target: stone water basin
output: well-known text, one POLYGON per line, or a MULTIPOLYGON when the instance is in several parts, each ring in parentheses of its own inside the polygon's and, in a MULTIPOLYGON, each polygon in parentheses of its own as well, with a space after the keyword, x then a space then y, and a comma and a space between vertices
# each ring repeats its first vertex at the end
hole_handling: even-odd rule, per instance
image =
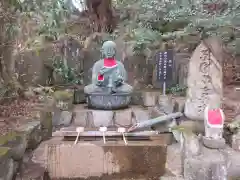
POLYGON ((150 141, 132 141, 126 146, 123 141, 110 141, 105 144, 101 141, 93 141, 89 142, 80 140, 78 144, 74 145, 74 141, 64 141, 59 137, 55 137, 50 140, 43 143, 35 150, 33 160, 37 163, 41 164, 47 168, 51 180, 56 179, 101 179, 105 180, 136 179, 159 179, 159 177, 163 176, 165 172, 165 168, 167 151, 167 146, 162 140, 158 139, 150 141))

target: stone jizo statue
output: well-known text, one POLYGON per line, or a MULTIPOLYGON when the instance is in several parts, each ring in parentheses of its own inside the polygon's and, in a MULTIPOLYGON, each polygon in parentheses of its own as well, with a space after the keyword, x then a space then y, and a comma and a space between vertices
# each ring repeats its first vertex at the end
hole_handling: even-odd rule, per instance
POLYGON ((129 85, 125 83, 127 79, 127 73, 122 62, 119 61, 115 59, 116 51, 116 44, 112 41, 105 41, 102 47, 102 51, 101 51, 104 58, 105 59, 101 59, 95 63, 92 69, 92 84, 89 85, 84 88, 84 93, 89 94, 96 92, 115 93, 125 93, 123 92, 131 93, 133 89, 132 86, 129 85))
MULTIPOLYGON (((204 113, 204 118, 205 132, 205 136, 203 137, 203 141, 204 145, 210 148, 223 148, 225 145, 225 141, 223 137, 223 130, 225 117, 223 111, 220 107, 220 104, 214 103, 217 101, 211 101, 206 107, 204 113)), ((217 100, 216 98, 220 98, 218 96, 212 95, 211 98, 217 100)))
POLYGON ((85 86, 84 91, 87 96, 88 106, 94 107, 100 109, 116 109, 126 107, 130 103, 131 95, 133 90, 132 86, 131 86, 126 83, 127 79, 127 73, 124 67, 123 63, 115 59, 116 52, 117 48, 115 42, 111 41, 104 42, 102 47, 101 52, 103 56, 103 59, 98 60, 94 65, 92 69, 92 84, 85 86))

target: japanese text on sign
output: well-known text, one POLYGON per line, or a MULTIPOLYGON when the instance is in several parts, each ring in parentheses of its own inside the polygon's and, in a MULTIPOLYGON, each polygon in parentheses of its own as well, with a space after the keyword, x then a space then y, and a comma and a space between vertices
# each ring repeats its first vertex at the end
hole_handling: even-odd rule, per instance
POLYGON ((163 52, 159 52, 156 57, 157 57, 157 76, 159 81, 164 81, 162 82, 170 81, 172 80, 173 62, 173 54, 172 50, 170 50, 163 52))

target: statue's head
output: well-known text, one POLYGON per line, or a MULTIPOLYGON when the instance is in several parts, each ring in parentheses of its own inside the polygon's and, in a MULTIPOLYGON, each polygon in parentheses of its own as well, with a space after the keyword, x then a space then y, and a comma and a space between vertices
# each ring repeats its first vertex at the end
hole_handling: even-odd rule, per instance
POLYGON ((105 57, 103 58, 111 58, 115 57, 116 53, 116 43, 112 41, 107 41, 103 43, 101 51, 103 56, 105 57))

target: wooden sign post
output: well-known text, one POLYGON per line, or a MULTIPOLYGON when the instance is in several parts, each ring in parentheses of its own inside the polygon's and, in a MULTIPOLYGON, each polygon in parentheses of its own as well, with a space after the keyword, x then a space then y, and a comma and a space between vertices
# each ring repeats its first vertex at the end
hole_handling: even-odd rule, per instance
POLYGON ((174 65, 173 60, 173 50, 169 50, 162 52, 158 52, 156 56, 157 64, 157 80, 163 89, 163 95, 166 95, 166 88, 172 85, 173 77, 173 69, 174 65))

